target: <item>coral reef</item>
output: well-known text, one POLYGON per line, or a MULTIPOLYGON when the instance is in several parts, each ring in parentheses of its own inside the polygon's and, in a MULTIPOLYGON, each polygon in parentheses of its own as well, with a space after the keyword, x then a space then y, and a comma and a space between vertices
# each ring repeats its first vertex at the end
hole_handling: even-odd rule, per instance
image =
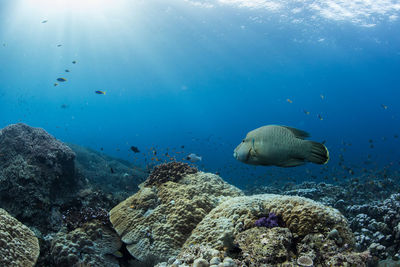
POLYGON ((148 173, 129 162, 123 160, 108 156, 95 150, 68 143, 68 146, 75 152, 76 156, 75 164, 78 174, 84 177, 92 187, 99 189, 106 193, 111 193, 115 195, 122 195, 124 199, 131 195, 139 190, 138 185, 144 181, 147 177, 148 173))
POLYGON ((188 174, 177 180, 172 181, 166 178, 167 182, 160 184, 156 182, 157 186, 145 186, 152 183, 144 183, 138 193, 135 194, 119 204, 110 211, 110 220, 114 228, 121 237, 122 241, 127 244, 127 248, 131 255, 137 259, 142 260, 151 253, 158 255, 162 258, 166 258, 173 255, 177 255, 181 247, 198 223, 216 206, 227 197, 238 196, 242 194, 240 190, 224 182, 219 176, 208 173, 198 172, 194 174, 188 174))
POLYGON ((46 231, 50 229, 58 228, 48 215, 52 213, 52 204, 69 194, 77 185, 77 181, 75 177, 74 159, 75 155, 71 149, 50 135, 42 129, 31 127, 20 123, 7 126, 0 131, 0 205, 4 208, 11 214, 27 225, 34 226, 42 231, 46 231))
POLYGON ((400 194, 394 194, 384 201, 376 201, 368 204, 348 206, 346 212, 348 215, 351 227, 353 229, 356 239, 356 245, 359 250, 370 249, 371 255, 381 259, 385 259, 389 256, 392 256, 396 260, 400 259, 400 194))
MULTIPOLYGON (((281 255, 280 259, 271 257, 268 264, 275 264, 290 259, 290 255, 295 252, 290 250, 288 246, 300 246, 309 235, 317 233, 322 236, 333 236, 326 239, 331 243, 333 248, 336 253, 345 249, 349 250, 354 247, 354 237, 345 218, 337 210, 327 207, 308 199, 292 196, 269 195, 267 194, 233 198, 226 200, 215 208, 199 223, 185 243, 183 249, 193 244, 199 244, 208 245, 220 251, 226 251, 243 263, 260 259, 261 255, 267 255, 267 251, 273 251, 268 244, 274 244, 276 255, 281 255), (255 227, 254 223, 260 215, 271 212, 281 217, 287 228, 276 227, 272 228, 255 227), (251 247, 249 240, 255 240, 255 231, 270 231, 265 235, 259 234, 259 247, 251 247), (252 227, 259 230, 250 231, 252 227), (242 252, 236 256, 238 250, 242 252), (246 234, 251 235, 246 238, 246 234)), ((327 243, 321 242, 311 248, 316 256, 315 262, 324 264, 332 258, 322 258, 317 251, 327 243)))
POLYGON ((164 163, 159 165, 155 166, 153 170, 145 182, 146 186, 155 185, 159 185, 168 181, 176 182, 180 180, 184 175, 189 174, 193 174, 198 172, 197 168, 191 166, 186 163, 173 161, 173 162, 164 163))
POLYGON ((237 234, 247 229, 254 227, 254 223, 260 215, 272 212, 281 217, 286 226, 292 233, 294 238, 298 239, 303 237, 310 233, 320 233, 327 234, 333 229, 337 229, 341 238, 339 245, 347 244, 350 246, 354 246, 354 238, 346 219, 337 210, 322 205, 306 198, 291 196, 284 196, 268 194, 243 197, 237 197, 223 202, 210 212, 194 230, 192 234, 185 244, 196 243, 202 243, 206 240, 213 248, 222 249, 226 244, 226 240, 233 240, 237 234))
POLYGON ((51 242, 51 247, 50 251, 52 260, 55 266, 65 267, 76 266, 102 266, 119 267, 118 258, 114 256, 121 247, 122 243, 116 233, 108 227, 104 226, 102 222, 98 221, 94 221, 85 224, 80 228, 78 228, 66 234, 61 232, 54 237, 51 242))
POLYGON ((92 220, 97 220, 103 225, 107 226, 111 226, 110 221, 109 223, 108 211, 102 208, 94 208, 86 206, 81 209, 75 209, 77 208, 70 209, 66 211, 65 215, 63 215, 63 219, 66 226, 69 231, 73 230, 80 227, 87 222, 91 221, 92 220))
POLYGON ((241 250, 243 260, 240 260, 247 265, 260 266, 264 264, 280 264, 290 259, 290 248, 292 241, 292 235, 288 228, 275 227, 271 229, 257 227, 255 228, 251 228, 240 233, 235 237, 235 241, 241 250))
POLYGON ((0 208, 0 266, 34 266, 39 255, 39 245, 38 240, 32 231, 27 227, 11 216, 4 210, 0 208))

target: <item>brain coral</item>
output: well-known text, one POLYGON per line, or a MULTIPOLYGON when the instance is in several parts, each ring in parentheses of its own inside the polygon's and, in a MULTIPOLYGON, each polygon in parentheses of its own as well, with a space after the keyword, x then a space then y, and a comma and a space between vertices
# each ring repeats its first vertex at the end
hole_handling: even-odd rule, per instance
POLYGON ((4 210, 0 208, 0 266, 34 266, 39 255, 39 245, 38 240, 32 231, 27 227, 11 216, 4 210))
POLYGON ((161 258, 166 258, 178 254, 181 247, 191 232, 203 218, 207 214, 221 201, 226 197, 238 196, 242 194, 240 190, 224 182, 219 176, 210 173, 196 172, 198 173, 185 175, 177 181, 168 181, 164 183, 153 186, 144 186, 135 194, 119 204, 110 211, 110 220, 114 228, 121 237, 122 241, 127 244, 128 251, 137 259, 143 260, 152 255, 156 255, 161 258))
POLYGON ((223 202, 214 209, 199 223, 185 243, 185 246, 189 246, 194 243, 199 244, 208 244, 212 247, 222 251, 227 246, 233 245, 233 240, 242 232, 250 228, 254 227, 254 222, 259 218, 271 212, 281 217, 287 228, 291 231, 294 240, 298 240, 311 233, 320 233, 326 235, 333 229, 337 229, 341 242, 339 245, 354 246, 354 238, 352 233, 344 216, 337 210, 323 205, 309 199, 293 196, 284 196, 270 194, 258 195, 232 198, 223 202))

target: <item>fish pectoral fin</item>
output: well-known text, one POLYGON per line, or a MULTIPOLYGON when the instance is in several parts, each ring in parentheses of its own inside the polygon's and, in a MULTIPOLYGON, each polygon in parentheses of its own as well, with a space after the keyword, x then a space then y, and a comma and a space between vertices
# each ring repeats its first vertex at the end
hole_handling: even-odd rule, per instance
POLYGON ((304 131, 291 127, 285 126, 281 126, 291 131, 296 137, 300 139, 304 139, 310 137, 310 134, 304 131))

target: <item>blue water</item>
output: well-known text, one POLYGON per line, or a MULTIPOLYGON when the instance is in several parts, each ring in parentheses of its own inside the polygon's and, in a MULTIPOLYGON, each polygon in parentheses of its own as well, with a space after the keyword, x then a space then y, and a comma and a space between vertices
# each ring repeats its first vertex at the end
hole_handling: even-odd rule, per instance
POLYGON ((198 1, 136 1, 18 0, 12 1, 0 0, 0 127, 19 122, 43 128, 60 140, 90 147, 144 166, 152 162, 153 150, 157 150, 157 157, 167 152, 180 160, 190 153, 196 153, 204 159, 196 165, 203 170, 217 172, 227 181, 242 187, 255 184, 267 184, 293 176, 298 181, 308 180, 310 171, 320 179, 325 175, 349 178, 338 164, 339 154, 343 155, 346 165, 357 170, 362 167, 379 169, 389 166, 396 171, 399 165, 400 135, 399 119, 400 113, 400 0, 348 3, 337 1, 264 1, 232 0, 198 1), (295 168, 257 167, 249 166, 235 160, 231 153, 248 131, 267 124, 281 124, 299 128, 310 133, 314 141, 326 141, 332 160, 324 167, 310 164, 295 168), (147 155, 130 151, 130 146, 136 146, 147 155), (66 82, 53 85, 59 77, 67 78, 66 82), (95 89, 106 91, 106 95, 94 94, 95 89))

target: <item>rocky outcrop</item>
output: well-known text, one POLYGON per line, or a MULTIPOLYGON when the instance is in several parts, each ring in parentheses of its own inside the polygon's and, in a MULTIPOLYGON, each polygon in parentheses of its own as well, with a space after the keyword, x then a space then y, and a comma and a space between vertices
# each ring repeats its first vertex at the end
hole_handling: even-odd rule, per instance
POLYGON ((11 216, 4 210, 0 208, 0 266, 25 266, 27 267, 34 266, 39 255, 39 245, 38 240, 32 231, 27 227, 11 216))
POLYGON ((74 174, 75 170, 74 163, 75 153, 67 146, 53 137, 41 128, 34 128, 24 124, 20 123, 7 126, 0 131, 0 206, 7 210, 11 214, 27 225, 34 226, 39 229, 44 230, 55 227, 56 222, 51 221, 50 218, 52 204, 62 197, 70 193, 76 186, 77 182, 74 174))

